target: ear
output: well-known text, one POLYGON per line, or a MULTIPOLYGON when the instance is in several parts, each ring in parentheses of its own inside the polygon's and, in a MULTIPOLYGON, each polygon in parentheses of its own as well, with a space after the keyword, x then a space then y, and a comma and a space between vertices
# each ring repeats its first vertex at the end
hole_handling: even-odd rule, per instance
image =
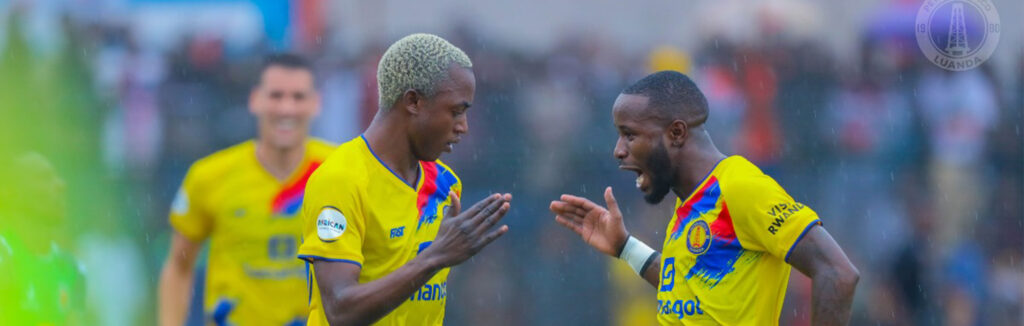
POLYGON ((673 120, 666 129, 666 135, 668 138, 668 144, 673 147, 680 147, 684 145, 688 137, 689 128, 686 122, 681 120, 673 120))
POLYGON ((259 85, 253 87, 250 91, 250 92, 248 100, 248 109, 250 113, 255 115, 256 114, 255 110, 255 106, 257 99, 259 95, 259 85))
POLYGON ((401 98, 403 107, 409 114, 414 115, 418 115, 422 107, 424 98, 421 93, 414 89, 408 89, 402 94, 401 98))
POLYGON ((321 111, 322 107, 321 106, 321 97, 318 91, 314 90, 310 93, 310 100, 315 107, 313 114, 314 117, 319 115, 321 111))

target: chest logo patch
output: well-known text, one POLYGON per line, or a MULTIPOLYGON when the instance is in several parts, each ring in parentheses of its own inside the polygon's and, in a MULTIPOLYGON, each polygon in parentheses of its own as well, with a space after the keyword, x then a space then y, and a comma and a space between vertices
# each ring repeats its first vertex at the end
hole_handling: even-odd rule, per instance
POLYGON ((687 247, 690 252, 695 255, 701 255, 708 251, 711 245, 711 235, 710 228, 707 222, 703 220, 698 220, 692 223, 687 231, 687 247))
POLYGON ((347 227, 347 221, 343 214, 337 208, 328 206, 323 208, 319 214, 316 222, 317 230, 317 234, 320 239, 325 242, 332 242, 338 239, 343 234, 347 227))

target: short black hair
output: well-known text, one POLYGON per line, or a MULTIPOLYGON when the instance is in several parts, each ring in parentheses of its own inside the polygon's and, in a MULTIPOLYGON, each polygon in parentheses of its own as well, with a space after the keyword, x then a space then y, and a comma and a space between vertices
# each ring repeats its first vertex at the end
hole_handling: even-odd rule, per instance
POLYGON ((649 99, 649 109, 654 110, 658 118, 666 120, 682 120, 691 126, 700 125, 707 120, 709 113, 707 101, 704 95, 694 82, 685 74, 675 71, 659 71, 645 77, 623 90, 621 94, 642 95, 649 99))
POLYGON ((259 71, 260 73, 260 78, 267 69, 274 66, 282 67, 292 69, 299 69, 308 71, 315 76, 312 64, 305 58, 299 55, 291 53, 274 53, 276 54, 271 54, 265 57, 259 71))

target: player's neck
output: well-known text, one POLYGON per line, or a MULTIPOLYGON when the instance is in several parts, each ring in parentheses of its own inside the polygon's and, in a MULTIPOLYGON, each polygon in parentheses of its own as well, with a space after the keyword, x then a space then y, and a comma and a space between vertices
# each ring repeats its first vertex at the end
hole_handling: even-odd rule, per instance
POLYGON ((382 162, 407 184, 413 185, 417 181, 418 175, 418 161, 413 154, 404 128, 392 118, 385 116, 378 115, 363 134, 371 149, 382 162))
POLYGON ((720 152, 709 139, 700 141, 689 149, 681 153, 686 158, 678 158, 676 162, 688 162, 684 165, 676 167, 676 180, 674 180, 672 190, 679 198, 684 199, 688 197, 712 171, 720 161, 727 157, 720 152))
POLYGON ((284 181, 288 179, 303 160, 305 153, 305 144, 293 147, 288 147, 284 148, 271 146, 263 141, 257 139, 255 151, 257 159, 265 170, 280 181, 284 181))

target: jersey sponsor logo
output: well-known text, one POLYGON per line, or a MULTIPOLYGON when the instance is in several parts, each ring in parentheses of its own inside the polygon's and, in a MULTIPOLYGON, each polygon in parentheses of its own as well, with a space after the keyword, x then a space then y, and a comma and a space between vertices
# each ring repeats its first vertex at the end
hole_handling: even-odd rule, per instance
POLYGON ((295 257, 297 251, 298 243, 297 236, 290 234, 277 234, 269 237, 267 243, 267 255, 270 260, 283 260, 291 262, 295 257))
POLYGON ((440 301, 446 299, 446 282, 445 282, 431 284, 431 283, 426 284, 419 289, 410 297, 409 301, 440 301))
POLYGON ((699 315, 703 315, 704 313, 700 306, 700 299, 695 297, 691 300, 658 300, 659 309, 659 314, 667 315, 672 314, 678 315, 679 320, 687 316, 699 315))
POLYGON ((189 209, 189 202, 187 194, 183 188, 179 188, 179 189, 172 203, 171 208, 173 213, 178 215, 182 215, 187 213, 189 209))
POLYGON ((780 203, 771 207, 767 214, 768 216, 772 217, 771 223, 767 229, 770 234, 775 235, 781 227, 791 216, 806 207, 804 204, 798 203, 780 203))
POLYGON ((690 252, 695 255, 701 255, 708 251, 711 245, 711 235, 710 228, 707 222, 703 220, 698 220, 692 223, 687 232, 687 247, 690 252))
POLYGON ((662 263, 661 282, 659 292, 670 292, 674 288, 675 272, 675 257, 666 257, 662 263))
POLYGON ((328 206, 323 208, 318 216, 316 223, 318 237, 325 242, 332 242, 338 239, 343 234, 347 227, 347 221, 343 214, 337 208, 328 206))
POLYGON ((401 226, 401 227, 392 228, 390 231, 390 236, 388 236, 392 239, 396 238, 401 237, 404 235, 405 226, 401 226))

